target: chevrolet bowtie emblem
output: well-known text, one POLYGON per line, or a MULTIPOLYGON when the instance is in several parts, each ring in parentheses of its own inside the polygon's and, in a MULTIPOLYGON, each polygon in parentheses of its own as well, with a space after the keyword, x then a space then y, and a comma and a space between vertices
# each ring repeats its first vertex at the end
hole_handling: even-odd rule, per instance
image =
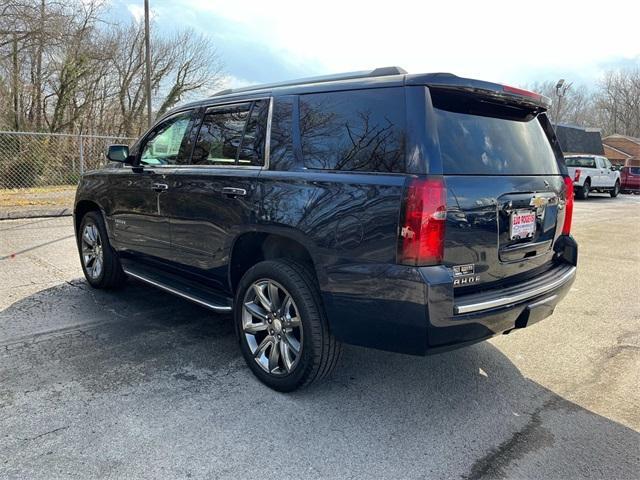
POLYGON ((530 206, 533 206, 537 208, 540 208, 546 205, 549 201, 546 197, 535 197, 535 196, 531 199, 530 204, 530 206))

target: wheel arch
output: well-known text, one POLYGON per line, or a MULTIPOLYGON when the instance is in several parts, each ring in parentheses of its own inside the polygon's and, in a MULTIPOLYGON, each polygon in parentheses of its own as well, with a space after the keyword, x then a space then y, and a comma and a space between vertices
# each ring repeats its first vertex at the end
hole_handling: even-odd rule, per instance
POLYGON ((77 233, 80 226, 82 219, 88 212, 93 211, 97 211, 102 214, 104 220, 104 216, 102 208, 94 201, 85 199, 77 202, 74 208, 74 228, 77 233))
POLYGON ((236 288, 242 276, 252 266, 261 261, 270 259, 285 258, 295 260, 308 266, 315 279, 319 280, 319 270, 318 265, 313 256, 314 246, 309 243, 304 234, 294 229, 266 229, 264 230, 252 230, 238 234, 231 245, 229 256, 228 280, 231 291, 235 293, 236 288))
POLYGON ((77 233, 80 227, 83 218, 88 212, 95 211, 100 213, 104 222, 106 231, 107 231, 108 240, 113 244, 113 238, 111 229, 105 211, 97 201, 86 199, 78 201, 74 207, 73 218, 74 216, 74 229, 77 239, 77 233))

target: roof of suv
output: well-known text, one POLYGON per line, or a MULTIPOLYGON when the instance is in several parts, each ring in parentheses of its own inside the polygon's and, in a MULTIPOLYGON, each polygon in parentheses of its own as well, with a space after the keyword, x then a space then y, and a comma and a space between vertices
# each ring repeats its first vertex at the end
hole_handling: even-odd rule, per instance
POLYGON ((320 83, 336 82, 359 79, 367 79, 397 75, 406 75, 407 71, 400 67, 394 66, 390 67, 383 67, 368 71, 347 72, 347 73, 311 77, 276 83, 259 85, 233 89, 227 89, 216 93, 214 97, 239 93, 247 93, 265 90, 271 90, 283 87, 302 86, 320 83))
POLYGON ((549 98, 535 93, 495 83, 466 78, 446 73, 409 74, 399 66, 377 68, 369 71, 351 72, 333 75, 312 77, 277 83, 265 84, 239 88, 223 90, 208 98, 177 107, 162 117, 166 117, 176 111, 191 107, 221 103, 225 103, 229 101, 276 95, 297 94, 344 90, 411 85, 425 85, 431 87, 464 91, 471 93, 478 93, 512 100, 544 110, 550 107, 551 103, 549 98))

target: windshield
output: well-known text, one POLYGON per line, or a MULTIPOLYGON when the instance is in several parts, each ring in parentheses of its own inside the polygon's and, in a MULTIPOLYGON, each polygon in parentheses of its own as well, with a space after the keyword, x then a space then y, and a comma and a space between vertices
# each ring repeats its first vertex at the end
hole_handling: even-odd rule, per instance
POLYGON ((565 162, 566 166, 575 167, 592 168, 596 168, 595 158, 591 157, 566 157, 565 162))

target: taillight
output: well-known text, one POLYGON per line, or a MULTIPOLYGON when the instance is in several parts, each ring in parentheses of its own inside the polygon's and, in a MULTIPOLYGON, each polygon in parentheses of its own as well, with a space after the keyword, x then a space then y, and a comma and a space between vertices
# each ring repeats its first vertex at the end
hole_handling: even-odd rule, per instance
POLYGON ((441 178, 412 178, 406 190, 398 248, 398 262, 407 265, 431 265, 441 263, 443 257, 446 214, 446 188, 444 182, 441 178))
POLYGON ((565 214, 563 227, 562 232, 563 235, 569 235, 571 230, 572 217, 574 204, 574 191, 573 180, 569 177, 565 175, 564 180, 566 189, 565 190, 565 214))
POLYGON ((581 170, 580 169, 576 169, 575 171, 574 182, 578 182, 580 178, 581 174, 581 170))

